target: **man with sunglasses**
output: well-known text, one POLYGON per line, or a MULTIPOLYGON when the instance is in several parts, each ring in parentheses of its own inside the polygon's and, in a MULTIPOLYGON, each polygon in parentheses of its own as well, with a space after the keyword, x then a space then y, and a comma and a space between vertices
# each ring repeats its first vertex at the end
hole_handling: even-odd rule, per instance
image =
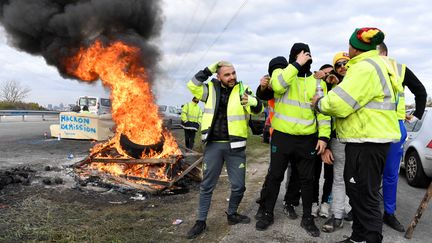
MULTIPOLYGON (((331 233, 338 229, 343 227, 343 220, 345 212, 345 201, 346 195, 344 179, 343 177, 345 161, 345 145, 340 142, 336 139, 336 131, 334 122, 332 122, 332 128, 331 139, 325 151, 321 156, 321 158, 325 164, 329 164, 333 165, 333 174, 332 197, 331 210, 333 214, 331 218, 325 222, 325 224, 321 227, 323 232, 331 233)), ((338 52, 333 59, 333 64, 335 68, 334 72, 327 77, 326 81, 329 86, 329 91, 342 81, 347 71, 346 66, 347 63, 350 59, 349 54, 345 52, 338 52)))

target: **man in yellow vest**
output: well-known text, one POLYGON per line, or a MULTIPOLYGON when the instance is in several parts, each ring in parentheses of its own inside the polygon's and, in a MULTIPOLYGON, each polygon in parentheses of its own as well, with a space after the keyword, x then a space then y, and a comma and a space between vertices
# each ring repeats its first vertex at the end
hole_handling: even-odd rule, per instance
POLYGON ((352 208, 353 216, 352 235, 343 242, 382 242, 382 227, 383 221, 380 206, 379 190, 385 162, 390 143, 398 141, 401 135, 396 112, 396 99, 398 92, 402 92, 402 87, 398 82, 393 70, 385 62, 375 49, 377 45, 382 43, 384 39, 384 33, 376 28, 359 28, 354 31, 349 40, 349 55, 351 59, 347 64, 348 69, 343 81, 330 91, 328 95, 320 98, 315 96, 312 101, 318 111, 336 118, 336 131, 338 139, 346 144, 345 150, 346 158, 344 172, 344 180, 352 208))
POLYGON ((220 61, 209 66, 200 71, 188 82, 187 86, 194 96, 198 98, 205 103, 203 116, 201 125, 202 139, 205 144, 203 163, 203 180, 200 187, 200 194, 198 214, 198 218, 195 224, 187 234, 187 238, 191 239, 196 237, 204 231, 206 227, 206 221, 213 191, 216 185, 223 166, 224 162, 227 170, 229 180, 231 184, 231 192, 227 213, 228 224, 232 225, 240 223, 245 224, 250 223, 250 217, 237 213, 238 207, 243 197, 245 186, 246 156, 245 151, 248 132, 248 119, 251 113, 258 114, 262 112, 264 108, 260 100, 254 97, 248 87, 243 85, 242 81, 237 81, 237 75, 234 67, 230 62, 220 61), (205 83, 204 82, 216 72, 217 78, 205 83))
POLYGON ((316 114, 312 107, 310 102, 317 90, 326 94, 326 86, 324 81, 315 79, 310 70, 312 61, 309 46, 303 43, 295 43, 291 49, 289 57, 289 65, 285 68, 277 68, 272 73, 270 82, 274 93, 275 101, 275 112, 271 124, 274 130, 271 139, 271 153, 270 164, 266 180, 265 197, 262 204, 265 212, 256 224, 256 230, 266 230, 273 222, 273 214, 275 205, 288 163, 294 163, 299 177, 303 207, 303 216, 300 224, 312 237, 319 237, 320 231, 316 226, 311 211, 313 196, 313 187, 315 163, 316 156, 324 151, 330 135, 330 117, 320 114, 316 114))
MULTIPOLYGON (((422 118, 426 104, 427 93, 423 85, 414 74, 406 65, 397 63, 391 59, 387 59, 396 70, 396 74, 403 87, 407 87, 414 94, 416 109, 413 115, 406 116, 404 92, 400 92, 397 107, 397 111, 401 135, 401 139, 396 143, 392 143, 386 160, 383 175, 383 184, 382 182, 383 192, 384 214, 383 219, 384 223, 396 230, 403 233, 405 231, 403 226, 397 219, 395 215, 396 205, 397 185, 399 174, 400 161, 403 154, 403 145, 407 136, 404 121, 413 122, 422 118)), ((382 42, 377 48, 381 56, 387 56, 388 52, 387 46, 382 42)))
POLYGON ((183 105, 182 109, 181 118, 182 122, 181 126, 182 126, 185 132, 185 142, 186 148, 191 149, 193 149, 195 138, 196 131, 198 130, 201 122, 202 114, 201 108, 198 105, 199 100, 195 97, 193 97, 192 101, 184 105, 183 105))

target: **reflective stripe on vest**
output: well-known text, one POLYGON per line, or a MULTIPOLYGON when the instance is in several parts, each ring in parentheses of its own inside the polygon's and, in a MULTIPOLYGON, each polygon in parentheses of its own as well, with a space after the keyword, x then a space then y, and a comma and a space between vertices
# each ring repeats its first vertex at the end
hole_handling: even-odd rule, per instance
POLYGON ((230 144, 232 149, 244 147, 246 146, 246 141, 238 141, 236 142, 231 142, 230 144))
POLYGON ((229 122, 236 121, 247 120, 247 116, 245 115, 231 115, 227 116, 228 123, 229 122))
MULTIPOLYGON (((288 86, 287 85, 287 89, 283 96, 279 98, 275 98, 275 103, 281 103, 285 104, 299 107, 305 109, 312 109, 311 105, 310 103, 302 102, 301 102, 297 100, 290 99, 288 98, 290 87, 288 86)), ((279 76, 282 77, 282 75, 279 76)))
POLYGON ((208 85, 204 85, 203 88, 203 93, 201 101, 206 102, 207 99, 209 95, 209 90, 208 85))
POLYGON ((288 86, 288 85, 285 81, 283 77, 282 73, 278 76, 278 80, 281 86, 286 89, 288 86))
POLYGON ((289 117, 285 115, 275 112, 274 116, 277 118, 288 122, 301 124, 307 126, 313 125, 315 123, 315 119, 311 120, 300 119, 300 118, 289 117))
POLYGON ((378 74, 384 95, 383 102, 372 101, 365 105, 365 108, 375 109, 386 110, 396 110, 396 103, 391 102, 392 95, 388 86, 387 82, 381 69, 376 62, 370 59, 366 59, 365 61, 373 65, 378 74))
POLYGON ((204 108, 204 113, 211 114, 215 113, 214 112, 214 109, 212 108, 213 109, 208 108, 204 108))
POLYGON ((355 99, 349 94, 344 90, 338 86, 331 90, 338 95, 341 99, 349 105, 355 110, 359 109, 361 107, 355 99))
POLYGON ((194 85, 198 86, 202 86, 203 84, 204 83, 196 79, 195 75, 191 80, 194 85))
MULTIPOLYGON (((381 87, 382 85, 384 95, 383 102, 373 101, 371 101, 364 106, 366 108, 372 109, 387 110, 396 110, 396 104, 392 102, 391 101, 391 93, 386 80, 382 72, 382 71, 376 62, 370 59, 368 59, 364 60, 371 64, 375 69, 380 79, 381 87)), ((333 90, 338 96, 348 104, 355 110, 359 109, 361 107, 360 106, 356 100, 349 94, 338 86, 331 90, 333 90)))

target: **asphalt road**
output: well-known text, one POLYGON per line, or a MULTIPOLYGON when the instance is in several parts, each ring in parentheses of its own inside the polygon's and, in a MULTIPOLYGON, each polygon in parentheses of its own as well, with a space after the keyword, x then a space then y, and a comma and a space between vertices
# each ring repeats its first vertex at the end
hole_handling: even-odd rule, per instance
MULTIPOLYGON (((85 157, 88 153, 88 149, 94 145, 89 141, 45 139, 43 135, 46 130, 49 134, 49 124, 57 124, 57 120, 43 121, 39 119, 24 121, 6 121, 3 119, 0 123, 0 170, 23 165, 30 165, 38 167, 55 164, 65 160, 70 153, 77 157, 85 157)), ((248 225, 236 225, 232 227, 230 231, 221 241, 224 242, 333 242, 343 240, 345 236, 349 236, 351 231, 351 224, 345 224, 343 229, 330 234, 322 233, 319 238, 315 238, 308 236, 300 226, 300 219, 294 220, 290 220, 283 214, 282 205, 282 195, 284 190, 283 187, 275 210, 275 222, 267 231, 259 232, 255 230, 255 219, 248 225)), ((399 219, 404 226, 408 225, 413 217, 419 204, 425 193, 425 189, 414 188, 408 185, 405 178, 401 172, 398 190, 397 213, 399 219)), ((384 242, 432 242, 432 207, 430 206, 424 213, 414 232, 412 240, 406 240, 403 233, 399 233, 384 225, 383 230, 384 242)), ((246 213, 252 218, 257 209, 257 204, 251 201, 247 207, 246 213)), ((325 222, 325 219, 317 219, 316 222, 319 227, 325 222)), ((297 208, 298 213, 302 214, 300 208, 297 208)))

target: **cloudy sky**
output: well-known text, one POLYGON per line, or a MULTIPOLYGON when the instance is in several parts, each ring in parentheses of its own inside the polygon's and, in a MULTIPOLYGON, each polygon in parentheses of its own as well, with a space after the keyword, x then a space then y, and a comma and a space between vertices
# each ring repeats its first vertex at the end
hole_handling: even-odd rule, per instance
MULTIPOLYGON (((161 37, 153 41, 161 48, 163 57, 159 64, 164 73, 154 80, 154 92, 159 104, 179 105, 190 100, 191 96, 186 88, 186 82, 200 69, 218 60, 227 60, 235 65, 239 79, 255 89, 261 76, 266 73, 268 62, 271 58, 280 55, 288 57, 292 43, 301 42, 309 44, 313 59, 312 69, 315 70, 325 63, 331 63, 333 56, 336 52, 348 50, 348 40, 355 27, 377 27, 386 33, 386 42, 389 48, 389 55, 402 63, 406 63, 424 84, 430 96, 432 92, 432 46, 432 32, 427 28, 432 24, 431 5, 427 0, 404 1, 400 0, 390 1, 369 0, 319 1, 305 0, 301 1, 275 0, 166 0, 162 2, 164 14, 164 26, 161 37)), ((75 103, 77 96, 86 95, 109 96, 109 91, 105 90, 99 82, 94 85, 62 78, 54 67, 48 66, 43 58, 21 52, 8 45, 7 36, 4 30, 0 26, 0 82, 7 80, 16 80, 32 90, 26 101, 37 102, 42 105, 63 103, 68 104, 75 103)), ((407 103, 413 103, 413 95, 407 90, 407 103)))

